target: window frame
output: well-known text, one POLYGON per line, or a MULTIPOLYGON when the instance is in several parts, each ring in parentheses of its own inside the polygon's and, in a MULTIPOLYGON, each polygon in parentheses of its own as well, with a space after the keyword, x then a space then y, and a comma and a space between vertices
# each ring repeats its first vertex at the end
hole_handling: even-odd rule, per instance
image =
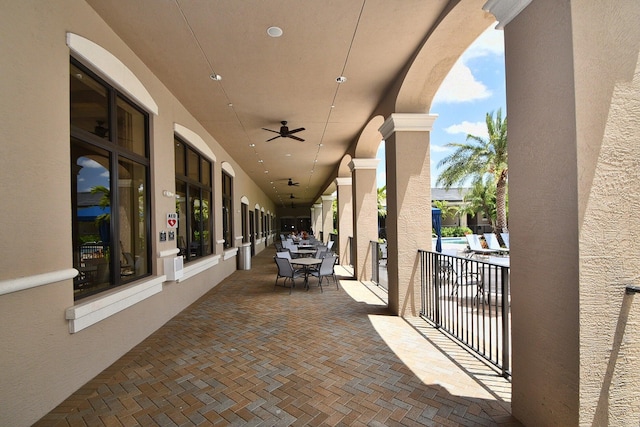
MULTIPOLYGON (((108 286, 82 292, 77 288, 81 274, 74 281, 74 300, 79 301, 87 297, 110 291, 121 286, 151 275, 152 271, 151 255, 153 243, 151 233, 151 193, 150 124, 150 114, 117 87, 103 78, 79 60, 70 55, 69 66, 75 67, 99 84, 107 91, 107 107, 108 137, 103 137, 74 125, 70 120, 70 145, 72 220, 72 234, 74 267, 82 267, 81 247, 76 245, 80 240, 79 230, 77 178, 74 174, 75 166, 73 153, 75 145, 106 151, 109 159, 109 202, 111 207, 120 207, 119 171, 122 160, 144 167, 144 217, 143 240, 144 250, 140 254, 143 258, 144 265, 131 266, 134 274, 123 275, 121 269, 126 266, 121 256, 106 256, 109 273, 108 286), (140 113, 143 119, 144 142, 144 155, 140 154, 126 148, 118 143, 118 102, 123 102, 136 112, 140 113), (145 272, 137 275, 138 269, 145 272)), ((109 231, 111 238, 108 246, 109 254, 120 254, 124 252, 121 243, 122 218, 118 209, 110 209, 109 231)), ((71 98, 71 87, 69 91, 71 98)))
POLYGON ((234 248, 233 227, 233 176, 223 169, 222 171, 222 205, 223 241, 224 239, 223 248, 226 249, 234 248))
POLYGON ((179 196, 178 188, 180 183, 184 185, 186 199, 184 203, 185 209, 184 215, 178 210, 178 247, 180 251, 178 255, 183 257, 186 263, 215 254, 214 235, 214 221, 215 211, 213 207, 214 192, 213 183, 214 162, 179 135, 174 134, 174 154, 176 150, 176 144, 181 143, 185 154, 180 158, 185 162, 180 169, 184 174, 178 174, 178 157, 174 158, 175 172, 176 196, 179 196), (209 193, 208 205, 208 227, 202 230, 208 232, 208 242, 204 242, 204 236, 197 242, 192 238, 193 214, 190 201, 192 200, 191 190, 195 187, 199 189, 199 199, 202 204, 204 191, 209 193), (197 180, 194 176, 194 171, 190 171, 190 154, 195 155, 195 163, 197 167, 197 180), (205 184, 205 178, 203 168, 203 162, 208 164, 208 176, 205 184), (194 243, 200 243, 194 254, 191 249, 194 243), (181 237, 186 237, 183 248, 181 241, 181 237), (181 228, 184 222, 185 233, 183 236, 181 228), (203 247, 208 248, 206 253, 202 251, 203 247))

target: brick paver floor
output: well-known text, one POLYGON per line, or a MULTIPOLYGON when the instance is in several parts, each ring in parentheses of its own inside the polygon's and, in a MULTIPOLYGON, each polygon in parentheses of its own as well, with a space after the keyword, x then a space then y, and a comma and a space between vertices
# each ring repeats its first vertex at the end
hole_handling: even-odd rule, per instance
POLYGON ((72 395, 39 421, 36 426, 204 426, 212 425, 295 426, 519 426, 509 412, 509 403, 469 374, 476 368, 465 369, 436 343, 442 336, 433 329, 434 338, 424 337, 412 323, 389 314, 384 303, 362 283, 344 278, 338 290, 333 283, 325 285, 322 294, 314 277, 310 279, 311 289, 295 288, 292 293, 281 287, 274 288, 276 268, 270 248, 252 258, 252 270, 237 271, 72 395))

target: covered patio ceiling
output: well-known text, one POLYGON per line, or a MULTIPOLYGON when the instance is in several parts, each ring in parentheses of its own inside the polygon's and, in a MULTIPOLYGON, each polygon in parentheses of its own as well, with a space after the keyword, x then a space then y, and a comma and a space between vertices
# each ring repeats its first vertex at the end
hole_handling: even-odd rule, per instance
MULTIPOLYGON (((460 1, 434 0, 363 0, 355 1, 333 0, 312 1, 298 0, 86 0, 94 9, 130 47, 240 166, 279 207, 310 206, 322 195, 333 192, 338 163, 354 143, 395 82, 402 79, 413 58, 449 9, 460 1), (266 142, 278 134, 263 129, 280 130, 281 121, 287 121, 289 129, 305 128, 294 134, 305 141, 282 137, 266 142), (270 27, 278 27, 283 33, 276 37, 269 35, 270 27), (289 177, 300 185, 288 186, 289 177), (220 80, 211 79, 212 74, 221 76, 220 80)), ((483 1, 474 0, 480 14, 483 1)), ((219 161, 227 160, 221 154, 219 161)))

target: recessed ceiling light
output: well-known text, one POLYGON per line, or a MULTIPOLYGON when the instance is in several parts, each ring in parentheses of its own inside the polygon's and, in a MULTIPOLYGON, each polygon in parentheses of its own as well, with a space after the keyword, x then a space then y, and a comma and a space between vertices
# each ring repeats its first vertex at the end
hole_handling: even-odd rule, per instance
POLYGON ((222 80, 222 76, 217 74, 215 72, 211 74, 210 73, 210 78, 215 81, 219 81, 222 80))
POLYGON ((292 154, 288 153, 284 155, 287 157, 291 157, 291 155, 292 154))
POLYGON ((261 159, 258 160, 259 163, 263 163, 263 160, 261 159))
POLYGON ((347 81, 347 78, 343 76, 340 76, 336 78, 336 82, 339 83, 343 83, 347 81))
POLYGON ((283 32, 284 31, 280 28, 276 26, 272 26, 267 29, 267 34, 271 37, 277 38, 278 37, 282 36, 283 32))
POLYGON ((255 147, 255 145, 256 144, 252 143, 248 145, 251 147, 255 147))

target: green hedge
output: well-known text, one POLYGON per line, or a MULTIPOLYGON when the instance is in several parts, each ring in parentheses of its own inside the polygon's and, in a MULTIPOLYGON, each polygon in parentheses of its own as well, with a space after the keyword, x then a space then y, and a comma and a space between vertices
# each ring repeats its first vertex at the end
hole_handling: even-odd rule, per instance
POLYGON ((442 227, 441 232, 442 237, 462 237, 466 235, 467 234, 472 234, 472 230, 467 227, 463 227, 457 226, 455 227, 442 227))

